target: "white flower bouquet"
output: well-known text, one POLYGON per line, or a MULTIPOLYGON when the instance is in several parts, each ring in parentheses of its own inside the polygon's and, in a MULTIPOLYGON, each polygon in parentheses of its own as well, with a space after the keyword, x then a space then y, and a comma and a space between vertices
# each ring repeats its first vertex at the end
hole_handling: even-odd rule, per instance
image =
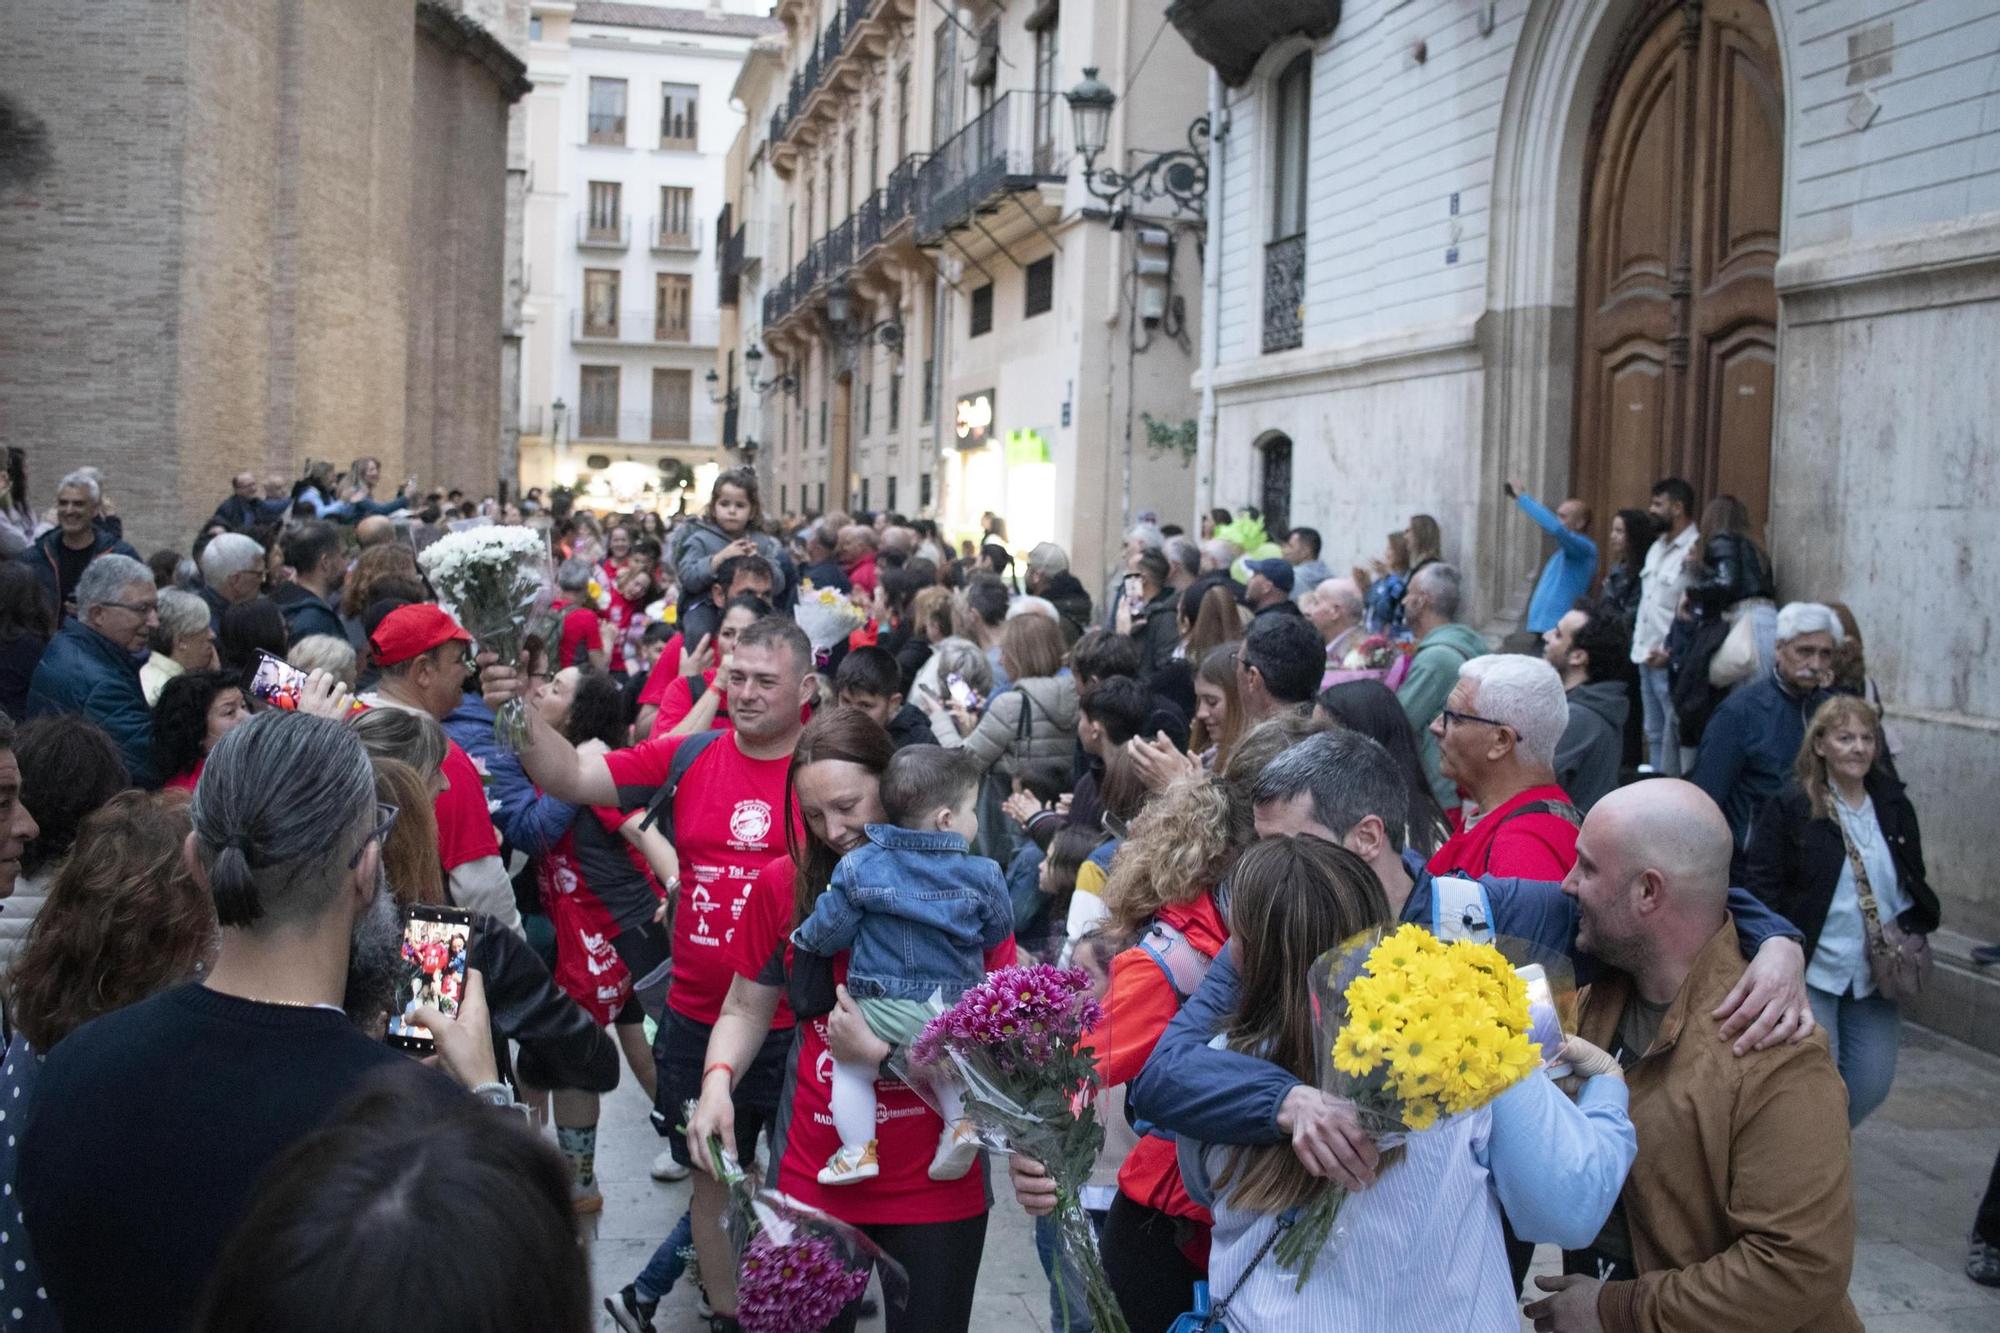
MULTIPOLYGON (((542 535, 524 527, 490 526, 446 536, 425 549, 418 562, 443 606, 473 638, 477 651, 494 653, 504 665, 518 666, 522 646, 533 624, 546 615, 551 599, 550 553, 542 535)), ((527 719, 524 702, 516 698, 503 705, 494 723, 495 740, 517 752, 527 742, 527 719)))
POLYGON ((852 631, 862 626, 867 618, 862 609, 833 588, 816 588, 808 583, 802 585, 793 618, 811 640, 818 666, 824 667, 834 646, 845 640, 852 631))

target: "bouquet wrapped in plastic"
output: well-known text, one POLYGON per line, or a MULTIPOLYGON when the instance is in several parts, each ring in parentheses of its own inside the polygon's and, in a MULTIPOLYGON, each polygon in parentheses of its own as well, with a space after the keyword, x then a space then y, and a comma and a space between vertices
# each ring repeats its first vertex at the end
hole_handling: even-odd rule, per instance
MULTIPOLYGON (((1543 1065, 1544 1051, 1536 1042, 1528 986, 1509 959, 1496 945, 1463 940, 1444 943, 1423 927, 1410 924, 1368 931, 1321 956, 1308 972, 1315 1022, 1320 1037, 1321 1089, 1352 1102, 1380 1147, 1392 1148, 1443 1119, 1480 1108, 1543 1065)), ((1347 1191, 1330 1183, 1274 1246, 1273 1255, 1282 1271, 1296 1271, 1300 1288, 1332 1234, 1347 1191)))
POLYGON ((829 659, 832 649, 868 619, 862 609, 833 588, 815 588, 808 582, 802 586, 794 614, 795 620, 811 641, 818 664, 823 667, 829 659))
POLYGON ((737 1321, 747 1333, 819 1333, 866 1290, 871 1272, 880 1273, 885 1302, 900 1306, 907 1298, 908 1278, 900 1266, 857 1229, 774 1190, 757 1190, 750 1175, 711 1138, 708 1147, 717 1178, 729 1188, 729 1202, 722 1222, 738 1254, 737 1321))
POLYGON ((897 1065, 899 1075, 936 1107, 935 1083, 951 1079, 962 1086, 964 1110, 984 1146, 996 1152, 1025 1154, 1044 1165, 1057 1187, 1056 1221, 1062 1253, 1082 1276, 1085 1300, 1096 1333, 1125 1333, 1127 1327, 1102 1268, 1082 1194, 1106 1137, 1094 1105, 1100 1087, 1093 1030, 1100 1029, 1102 1014, 1085 971, 1035 964, 1010 966, 991 973, 930 1022, 897 1065))
MULTIPOLYGON (((474 639, 478 651, 495 653, 502 665, 518 666, 524 640, 547 613, 551 600, 550 554, 545 538, 531 529, 508 526, 489 526, 445 536, 425 549, 418 561, 442 605, 474 639)), ((494 736, 499 743, 518 752, 528 737, 525 704, 516 698, 503 705, 495 719, 494 736)))

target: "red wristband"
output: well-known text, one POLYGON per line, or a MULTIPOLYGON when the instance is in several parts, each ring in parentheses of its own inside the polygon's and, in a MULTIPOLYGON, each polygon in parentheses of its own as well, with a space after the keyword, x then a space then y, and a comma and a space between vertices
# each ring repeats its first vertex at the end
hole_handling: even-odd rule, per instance
POLYGON ((725 1062, 716 1062, 707 1066, 703 1071, 700 1083, 705 1085, 708 1075, 718 1069, 727 1071, 733 1080, 735 1071, 732 1065, 725 1062))

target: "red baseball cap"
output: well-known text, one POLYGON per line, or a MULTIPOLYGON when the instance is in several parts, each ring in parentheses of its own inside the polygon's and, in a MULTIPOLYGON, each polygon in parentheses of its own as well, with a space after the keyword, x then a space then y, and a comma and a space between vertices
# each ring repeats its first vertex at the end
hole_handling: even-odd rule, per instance
POLYGON ((471 642, 471 636, 446 612, 434 604, 414 603, 397 608, 382 619, 371 637, 376 663, 382 666, 394 665, 417 657, 451 641, 471 642))

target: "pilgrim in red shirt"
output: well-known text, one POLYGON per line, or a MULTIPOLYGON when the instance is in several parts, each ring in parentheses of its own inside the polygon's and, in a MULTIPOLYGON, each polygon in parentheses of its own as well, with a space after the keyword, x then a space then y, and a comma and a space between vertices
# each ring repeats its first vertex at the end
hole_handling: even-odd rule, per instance
MULTIPOLYGON (((837 1187, 820 1186, 816 1174, 841 1143, 831 1116, 832 1056, 827 1046, 825 1017, 798 1024, 795 1065, 791 1075, 790 1119, 778 1129, 782 1138, 777 1187, 783 1192, 852 1225, 924 1224, 962 1220, 986 1211, 986 1173, 979 1169, 956 1181, 932 1181, 927 1173, 943 1128, 942 1119, 905 1084, 889 1078, 876 1083, 880 1175, 871 1180, 837 1187)), ((777 858, 769 863, 755 881, 732 951, 736 974, 782 985, 782 972, 790 970, 795 870, 789 858, 777 858)), ((1016 944, 1011 937, 984 956, 988 970, 1016 962, 1016 944)), ((849 957, 845 952, 834 958, 835 981, 844 985, 849 957)), ((781 1018, 791 1018, 781 1004, 781 1018)))
POLYGON ((563 611, 560 629, 558 669, 581 665, 587 662, 589 653, 601 647, 601 620, 595 610, 584 606, 571 606, 564 610, 564 604, 559 603, 556 609, 563 611))
POLYGON ((441 862, 446 874, 460 866, 487 857, 499 857, 499 840, 493 824, 483 781, 471 757, 454 741, 449 742, 441 770, 450 787, 436 798, 435 806, 441 862))
MULTIPOLYGON (((705 1026, 715 1023, 733 971, 727 949, 741 921, 752 884, 760 870, 786 847, 781 815, 790 755, 764 761, 744 756, 731 733, 707 745, 677 785, 672 806, 673 841, 681 866, 680 900, 674 915, 673 972, 666 1002, 677 1012, 705 1026)), ((606 755, 622 809, 643 808, 667 778, 675 751, 689 738, 659 736, 636 747, 606 755)))
POLYGON ((1458 809, 1447 814, 1451 835, 1426 866, 1433 875, 1457 874, 1476 879, 1485 875, 1552 881, 1563 880, 1576 861, 1577 825, 1559 814, 1540 811, 1508 817, 1521 807, 1540 802, 1572 807, 1569 796, 1558 785, 1551 784, 1527 789, 1485 813, 1467 828, 1458 809))

